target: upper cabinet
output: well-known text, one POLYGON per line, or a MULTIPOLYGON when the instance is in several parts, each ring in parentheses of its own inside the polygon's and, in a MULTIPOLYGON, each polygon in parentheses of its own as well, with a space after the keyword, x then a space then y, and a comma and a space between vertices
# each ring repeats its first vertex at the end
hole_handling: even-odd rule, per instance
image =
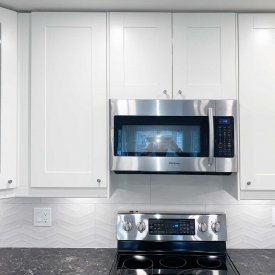
POLYGON ((157 99, 172 98, 172 43, 171 20, 171 13, 121 13, 110 13, 110 98, 116 98, 139 99, 148 99, 155 98, 157 99))
POLYGON ((240 89, 240 177, 242 190, 275 190, 275 146, 274 142, 275 138, 275 109, 274 105, 275 99, 275 20, 275 14, 243 14, 239 16, 239 66, 240 77, 239 81, 240 89))
POLYGON ((83 187, 106 187, 107 183, 108 164, 107 153, 107 135, 106 58, 106 13, 33 13, 31 20, 32 27, 31 32, 31 187, 72 187, 76 188, 83 187))
POLYGON ((167 13, 110 13, 110 97, 126 99, 212 99, 237 99, 236 48, 236 21, 235 14, 228 13, 224 14, 209 14, 177 13, 173 14, 167 13))
POLYGON ((175 99, 237 99, 236 64, 236 21, 235 14, 227 13, 217 13, 213 14, 209 13, 200 14, 184 13, 173 13, 173 94, 175 99))
POLYGON ((0 111, 0 189, 5 189, 14 188, 16 185, 17 157, 17 16, 16 12, 0 8, 0 37, 1 41, 0 48, 1 46, 0 55, 1 62, 0 83, 0 100, 1 104, 0 111))

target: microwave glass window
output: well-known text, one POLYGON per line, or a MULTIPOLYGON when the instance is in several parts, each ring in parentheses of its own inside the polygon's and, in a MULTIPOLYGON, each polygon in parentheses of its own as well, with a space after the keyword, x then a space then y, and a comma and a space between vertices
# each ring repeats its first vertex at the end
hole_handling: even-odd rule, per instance
POLYGON ((183 153, 188 153, 196 155, 200 152, 200 126, 184 126, 178 125, 174 126, 166 125, 124 125, 120 131, 119 136, 119 144, 121 144, 121 149, 119 153, 124 155, 128 153, 134 153, 139 156, 154 156, 158 155, 173 156, 171 155, 178 156, 183 153))
POLYGON ((144 156, 151 157, 155 156, 174 157, 199 157, 208 155, 208 121, 202 117, 195 117, 191 122, 189 117, 188 121, 184 118, 154 117, 127 117, 118 117, 115 118, 115 156, 144 156), (173 120, 174 124, 170 125, 173 120))

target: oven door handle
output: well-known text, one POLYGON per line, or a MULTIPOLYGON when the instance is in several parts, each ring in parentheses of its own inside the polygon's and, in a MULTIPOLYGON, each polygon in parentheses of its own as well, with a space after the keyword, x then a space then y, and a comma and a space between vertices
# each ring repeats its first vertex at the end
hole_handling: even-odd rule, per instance
POLYGON ((214 123, 213 112, 213 108, 208 108, 208 113, 209 131, 209 151, 208 164, 209 166, 213 165, 214 155, 214 123))

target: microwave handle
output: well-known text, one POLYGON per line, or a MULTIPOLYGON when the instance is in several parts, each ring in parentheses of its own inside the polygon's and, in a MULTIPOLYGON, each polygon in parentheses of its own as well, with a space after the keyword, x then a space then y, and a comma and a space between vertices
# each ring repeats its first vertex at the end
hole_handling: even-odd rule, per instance
POLYGON ((208 108, 208 113, 209 131, 209 151, 208 164, 209 166, 213 165, 214 155, 214 131, 213 110, 212 108, 208 108))

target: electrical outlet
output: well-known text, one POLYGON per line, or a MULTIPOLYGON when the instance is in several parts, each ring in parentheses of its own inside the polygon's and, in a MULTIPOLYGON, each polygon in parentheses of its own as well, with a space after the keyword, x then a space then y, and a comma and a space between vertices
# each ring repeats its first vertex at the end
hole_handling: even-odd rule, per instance
POLYGON ((42 227, 52 226, 52 221, 51 208, 34 208, 34 220, 33 218, 34 224, 32 225, 42 227))

